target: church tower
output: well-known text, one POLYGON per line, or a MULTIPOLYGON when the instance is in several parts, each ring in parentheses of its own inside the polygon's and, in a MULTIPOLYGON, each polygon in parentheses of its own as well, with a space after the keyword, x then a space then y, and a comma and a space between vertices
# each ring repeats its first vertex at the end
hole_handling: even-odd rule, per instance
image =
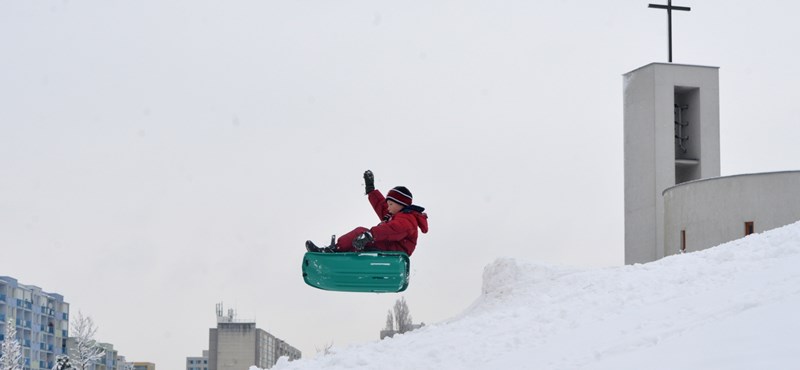
POLYGON ((625 264, 650 262, 664 257, 664 190, 675 185, 694 180, 720 176, 719 89, 718 67, 713 67, 664 63, 652 63, 625 74, 623 90, 624 100, 624 165, 625 207, 625 264))

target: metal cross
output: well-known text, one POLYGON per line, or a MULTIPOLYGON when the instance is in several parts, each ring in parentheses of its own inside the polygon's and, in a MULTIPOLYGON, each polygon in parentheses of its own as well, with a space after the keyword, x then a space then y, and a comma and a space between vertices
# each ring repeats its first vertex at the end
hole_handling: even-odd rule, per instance
POLYGON ((672 10, 689 11, 692 9, 690 7, 676 6, 672 6, 671 1, 672 0, 668 0, 668 5, 653 4, 649 4, 649 8, 666 9, 668 17, 668 38, 669 58, 669 62, 672 63, 672 19, 671 14, 672 10))

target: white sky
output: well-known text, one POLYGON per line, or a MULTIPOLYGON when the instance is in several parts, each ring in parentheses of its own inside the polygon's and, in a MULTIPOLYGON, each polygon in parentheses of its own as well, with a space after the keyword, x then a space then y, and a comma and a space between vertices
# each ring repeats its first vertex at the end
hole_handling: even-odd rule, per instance
MULTIPOLYGON (((305 286, 299 271, 306 238, 325 243, 331 234, 378 223, 363 194, 362 171, 372 169, 382 190, 405 184, 414 194, 416 203, 429 209, 431 232, 421 237, 412 261, 412 282, 405 295, 415 321, 438 322, 459 313, 479 295, 482 267, 502 256, 585 267, 623 264, 622 74, 650 62, 666 62, 666 12, 647 8, 647 1, 325 1, 240 1, 0 0, 0 273, 63 295, 73 308, 95 319, 101 341, 113 343, 129 360, 154 362, 162 369, 182 369, 186 356, 197 356, 208 347, 208 329, 215 325, 214 304, 220 302, 313 357, 316 348, 375 340, 397 295, 328 293, 305 286)), ((693 7, 691 12, 674 12, 674 62, 720 66, 722 174, 800 169, 798 92, 797 4, 783 1, 739 2, 685 0, 674 4, 693 7)))

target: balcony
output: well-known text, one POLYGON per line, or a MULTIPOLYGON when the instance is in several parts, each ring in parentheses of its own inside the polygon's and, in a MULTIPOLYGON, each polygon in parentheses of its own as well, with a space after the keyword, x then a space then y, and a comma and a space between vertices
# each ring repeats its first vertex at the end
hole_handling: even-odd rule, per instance
POLYGON ((46 306, 40 306, 41 313, 44 315, 53 316, 54 316, 55 312, 54 309, 50 308, 49 308, 46 306))
POLYGON ((54 334, 54 329, 52 326, 43 324, 40 324, 39 327, 39 331, 45 333, 50 334, 54 334))
POLYGON ((26 301, 17 299, 17 307, 22 308, 29 310, 31 310, 33 306, 33 303, 30 301, 26 301))

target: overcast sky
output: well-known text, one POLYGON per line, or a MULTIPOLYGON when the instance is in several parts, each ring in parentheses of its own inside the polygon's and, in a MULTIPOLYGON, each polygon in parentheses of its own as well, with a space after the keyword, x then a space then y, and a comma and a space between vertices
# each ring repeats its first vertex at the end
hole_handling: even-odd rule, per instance
MULTIPOLYGON (((305 286, 299 270, 306 238, 322 243, 359 225, 372 226, 378 222, 363 193, 362 171, 372 168, 379 190, 406 185, 429 214, 430 234, 422 235, 412 261, 412 281, 405 295, 415 322, 435 323, 459 314, 480 294, 482 268, 500 256, 582 267, 599 267, 623 264, 623 167, 622 74, 646 64, 667 61, 666 11, 647 8, 648 1, 421 1, 345 0, 243 1, 0 0, 0 273, 65 296, 74 314, 79 310, 96 320, 99 340, 111 343, 130 360, 155 362, 160 369, 182 369, 186 356, 199 356, 208 346, 208 329, 215 326, 214 304, 220 302, 313 357, 316 348, 377 339, 388 311, 401 295, 330 293, 305 286)), ((781 1, 740 2, 687 0, 674 3, 693 10, 673 13, 675 63, 720 66, 722 175, 800 169, 798 44, 800 3, 781 1)))

